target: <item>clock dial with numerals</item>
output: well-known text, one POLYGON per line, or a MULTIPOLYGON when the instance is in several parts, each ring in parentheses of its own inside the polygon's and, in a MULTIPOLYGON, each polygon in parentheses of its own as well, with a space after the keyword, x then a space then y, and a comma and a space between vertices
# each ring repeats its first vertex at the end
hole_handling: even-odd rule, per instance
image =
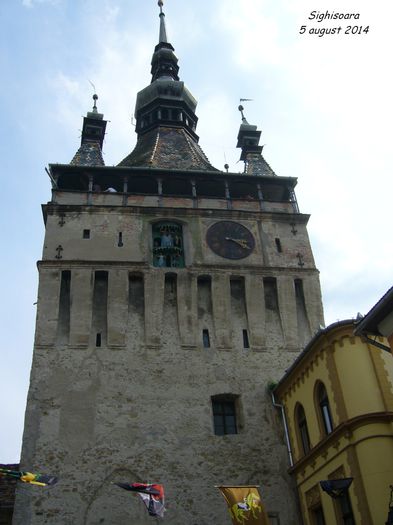
POLYGON ((220 221, 209 227, 206 236, 207 243, 212 250, 215 253, 222 257, 230 259, 240 259, 249 256, 252 252, 255 246, 255 240, 251 232, 244 226, 238 223, 231 221, 220 221))

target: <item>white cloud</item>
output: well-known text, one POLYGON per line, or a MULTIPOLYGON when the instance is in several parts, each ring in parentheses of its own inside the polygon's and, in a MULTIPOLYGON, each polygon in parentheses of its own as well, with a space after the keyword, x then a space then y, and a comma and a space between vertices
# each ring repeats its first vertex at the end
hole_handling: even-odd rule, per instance
POLYGON ((22 5, 28 8, 32 8, 36 5, 41 4, 48 4, 55 5, 59 4, 61 0, 22 0, 22 5))
MULTIPOLYGON (((262 142, 268 141, 267 159, 278 174, 296 176, 299 180, 298 195, 303 213, 312 213, 309 228, 317 264, 320 270, 328 322, 354 315, 358 309, 364 312, 372 306, 370 282, 375 283, 375 289, 382 292, 391 285, 392 272, 387 261, 391 260, 393 250, 387 241, 390 218, 389 196, 392 192, 389 152, 393 111, 390 94, 393 87, 393 77, 388 65, 391 36, 386 27, 393 14, 393 7, 384 4, 385 17, 381 17, 378 9, 364 0, 348 0, 340 12, 360 12, 360 25, 369 25, 369 33, 359 35, 342 35, 337 38, 298 34, 299 25, 312 23, 306 19, 316 3, 311 0, 300 0, 295 4, 284 1, 276 10, 277 2, 270 0, 231 0, 219 6, 220 27, 229 44, 229 54, 232 58, 233 72, 241 71, 243 85, 257 87, 254 103, 247 107, 247 118, 261 128, 271 127, 262 137, 262 142)), ((331 27, 337 22, 328 20, 322 26, 331 27)))
POLYGON ((229 0, 226 2, 221 2, 219 6, 217 19, 217 27, 223 28, 231 35, 233 42, 232 51, 233 57, 238 67, 245 69, 249 72, 255 71, 257 67, 266 64, 279 64, 282 60, 282 49, 279 43, 279 29, 278 25, 279 21, 273 17, 269 6, 270 0, 229 0))
POLYGON ((60 71, 53 80, 53 85, 59 92, 60 95, 64 92, 69 95, 74 95, 79 92, 80 86, 78 81, 71 78, 62 72, 60 71))

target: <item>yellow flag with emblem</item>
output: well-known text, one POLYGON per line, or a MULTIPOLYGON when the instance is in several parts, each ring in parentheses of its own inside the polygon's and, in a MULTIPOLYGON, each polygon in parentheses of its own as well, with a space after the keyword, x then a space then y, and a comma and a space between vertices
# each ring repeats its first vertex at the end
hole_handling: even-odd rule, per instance
POLYGON ((270 525, 270 523, 265 509, 262 503, 260 495, 257 486, 220 486, 218 487, 226 501, 233 525, 270 525))

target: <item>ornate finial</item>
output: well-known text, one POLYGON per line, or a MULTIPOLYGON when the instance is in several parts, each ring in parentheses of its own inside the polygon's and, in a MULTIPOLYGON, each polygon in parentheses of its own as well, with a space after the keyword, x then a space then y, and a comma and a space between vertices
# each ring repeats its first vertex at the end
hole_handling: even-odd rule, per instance
POLYGON ((94 84, 89 79, 88 81, 93 88, 94 92, 93 97, 92 97, 94 101, 93 109, 92 109, 94 113, 96 113, 98 112, 97 109, 96 101, 98 100, 98 95, 96 93, 96 88, 94 84))
POLYGON ((94 113, 97 113, 97 107, 96 102, 98 99, 98 95, 96 94, 94 94, 93 97, 92 97, 94 101, 93 110, 94 113))
MULTIPOLYGON (((243 110, 244 112, 244 107, 241 105, 239 105, 238 108, 241 113, 242 117, 242 121, 246 124, 248 124, 248 123, 244 115, 243 110)), ((252 101, 252 99, 240 98, 240 102, 247 101, 252 101)))
POLYGON ((164 4, 163 5, 163 0, 158 0, 158 5, 160 8, 160 14, 164 12, 163 11, 162 9, 164 4))

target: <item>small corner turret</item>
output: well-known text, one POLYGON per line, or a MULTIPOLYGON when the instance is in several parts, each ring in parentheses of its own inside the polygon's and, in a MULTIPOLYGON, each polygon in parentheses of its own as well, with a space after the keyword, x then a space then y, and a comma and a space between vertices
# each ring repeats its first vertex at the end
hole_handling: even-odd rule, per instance
POLYGON ((81 145, 70 164, 76 165, 95 166, 104 166, 104 161, 102 155, 102 150, 105 134, 107 121, 103 119, 103 114, 98 112, 97 105, 98 96, 94 93, 93 98, 94 104, 92 110, 87 113, 83 120, 83 125, 81 139, 81 145))
MULTIPOLYGON (((244 107, 240 104, 238 107, 242 117, 242 122, 240 126, 237 141, 237 148, 241 148, 241 153, 240 160, 244 161, 244 173, 250 175, 273 176, 277 176, 265 160, 262 154, 263 146, 259 145, 260 136, 262 132, 258 130, 256 125, 250 125, 244 115, 244 107)), ((249 99, 240 99, 240 101, 247 100, 249 99)))

